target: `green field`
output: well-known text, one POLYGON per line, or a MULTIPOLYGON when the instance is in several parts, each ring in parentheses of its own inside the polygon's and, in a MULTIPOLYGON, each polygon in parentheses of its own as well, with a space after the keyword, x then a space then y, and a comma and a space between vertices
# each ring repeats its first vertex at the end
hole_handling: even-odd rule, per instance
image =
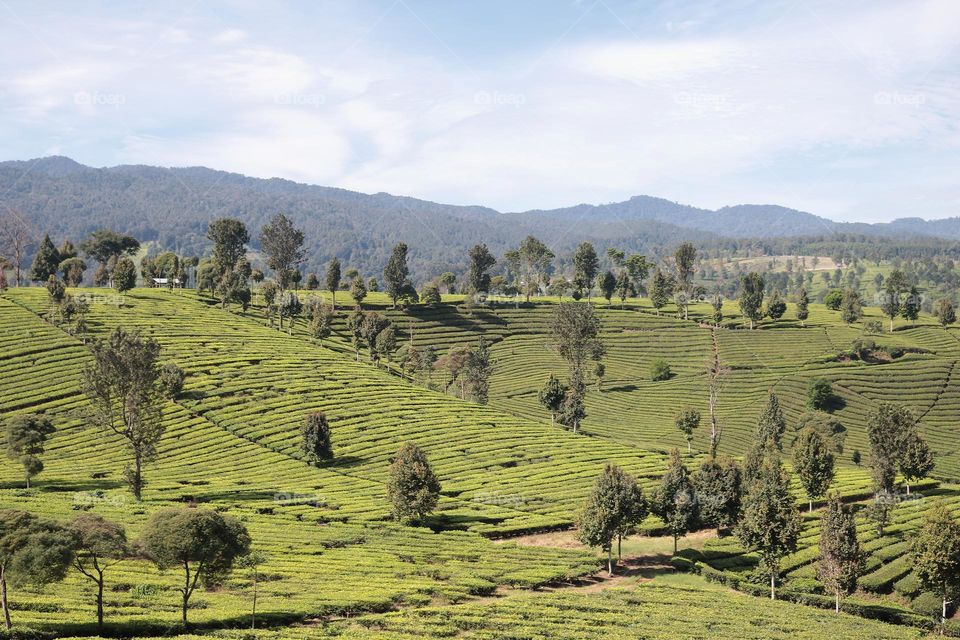
MULTIPOLYGON (((737 637, 745 617, 757 625, 757 637, 815 637, 815 633, 849 636, 868 623, 875 637, 916 637, 918 632, 785 604, 772 605, 704 583, 647 585, 632 591, 534 594, 520 591, 596 572, 600 562, 593 551, 494 543, 488 539, 567 527, 604 463, 613 461, 634 474, 649 493, 665 468, 665 451, 684 442, 673 426, 674 413, 688 403, 707 410, 703 364, 715 347, 732 370, 720 400, 726 452, 744 452, 768 388, 780 394, 792 424, 803 411, 807 382, 817 376, 829 378, 845 404, 835 413, 848 429, 847 449, 834 487, 853 500, 870 493, 869 473, 848 461, 855 447, 866 453, 864 418, 876 400, 894 399, 915 408, 938 457, 937 478, 957 479, 960 460, 951 422, 960 392, 953 370, 960 348, 954 329, 944 330, 927 319, 877 340, 916 351, 886 364, 865 364, 835 358, 861 331, 840 325, 835 314, 814 306, 806 328, 788 320, 747 332, 731 304, 728 321, 719 330, 698 323, 709 310, 694 305, 690 322, 654 313, 646 300, 631 301, 625 309, 600 307, 609 355, 602 392, 591 387, 583 435, 552 427, 535 394, 549 374, 565 372, 549 345, 550 300, 531 307, 388 309, 383 296, 371 295, 370 305, 393 319, 402 340, 443 350, 484 336, 492 342, 496 364, 489 405, 477 405, 403 380, 393 364, 379 369, 353 356, 340 312, 325 347, 306 336, 303 320, 291 335, 270 327, 256 303, 248 312, 226 309, 192 291, 134 290, 120 298, 96 289, 87 322, 94 337, 104 337, 116 326, 140 330, 162 344, 162 361, 176 363, 189 374, 183 395, 163 406, 166 429, 158 461, 148 467, 144 503, 133 503, 120 479, 126 451, 118 438, 91 427, 80 383, 82 367, 92 359, 86 344, 44 320, 49 304, 44 288, 22 288, 0 295, 0 412, 45 412, 57 427, 32 490, 22 489, 21 469, 10 460, 0 466, 2 503, 64 521, 87 510, 124 523, 133 538, 152 511, 171 504, 199 504, 232 514, 248 525, 256 546, 268 554, 259 607, 263 622, 277 626, 311 620, 311 627, 275 627, 268 635, 384 637, 699 637, 708 616, 714 637, 737 637), (441 504, 424 529, 390 522, 384 486, 389 458, 408 440, 423 446, 443 485, 441 504), (331 422, 336 460, 319 468, 306 465, 298 448, 299 428, 307 412, 324 410, 331 422), (675 377, 654 384, 647 373, 656 358, 670 362, 675 377), (399 610, 342 624, 327 618, 399 610)), ((108 573, 107 621, 123 635, 156 635, 173 630, 178 619, 175 572, 160 573, 146 562, 127 559, 108 573)), ((17 587, 12 594, 15 623, 70 636, 92 634, 94 612, 89 583, 73 572, 65 582, 40 589, 17 587)), ((884 540, 871 541, 870 592, 910 600, 902 536, 916 526, 921 503, 905 505, 884 540)), ((197 593, 191 615, 199 631, 246 625, 251 583, 244 571, 237 571, 221 589, 197 593)), ((706 545, 705 561, 723 571, 749 572, 754 559, 724 538, 706 545)), ((816 542, 816 519, 807 521, 803 549, 790 559, 788 579, 809 578, 816 542)), ((693 468, 707 445, 703 426, 694 441, 693 468)), ((921 489, 953 498, 954 487, 930 482, 921 489)))

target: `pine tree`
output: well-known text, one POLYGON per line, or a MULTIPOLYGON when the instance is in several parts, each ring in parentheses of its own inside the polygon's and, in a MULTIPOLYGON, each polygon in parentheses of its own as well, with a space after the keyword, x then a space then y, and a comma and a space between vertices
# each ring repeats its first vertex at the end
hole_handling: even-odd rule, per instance
POLYGON ((786 421, 777 396, 773 391, 769 391, 767 403, 758 421, 757 434, 757 442, 760 446, 765 447, 767 442, 772 442, 779 451, 782 451, 782 438, 786 428, 786 421))
POLYGON ((651 286, 650 295, 651 303, 656 311, 659 316, 661 308, 665 307, 671 296, 673 288, 669 279, 659 268, 654 273, 651 286))
POLYGON ((694 488, 689 476, 689 472, 683 464, 678 450, 674 449, 670 452, 668 468, 653 496, 651 503, 651 511, 665 522, 673 537, 675 554, 678 547, 678 538, 693 530, 698 522, 698 504, 694 488))
POLYGON ((817 575, 827 591, 835 595, 835 609, 839 614, 842 597, 855 592, 859 577, 865 568, 865 556, 858 541, 855 517, 852 510, 842 504, 839 494, 835 494, 829 499, 821 520, 821 532, 819 546, 819 560, 817 566, 817 575))
POLYGON ((406 244, 401 242, 394 246, 391 256, 384 270, 383 274, 387 289, 386 290, 392 301, 394 309, 397 305, 397 301, 404 292, 405 287, 409 285, 409 270, 407 262, 407 258, 408 248, 406 244))
POLYGON ((333 458, 333 453, 331 441, 331 432, 329 424, 324 413, 316 412, 307 415, 301 430, 301 449, 310 464, 317 466, 322 462, 333 458))
POLYGON ((956 311, 952 302, 947 299, 942 299, 937 302, 935 310, 936 316, 943 327, 945 327, 956 322, 956 311))
POLYGON ((745 547, 755 550, 759 553, 763 564, 769 573, 771 599, 775 599, 775 591, 781 558, 796 550, 800 527, 800 520, 791 489, 791 478, 783 467, 776 447, 771 441, 766 448, 758 477, 752 482, 744 499, 742 519, 736 530, 737 536, 745 547))
POLYGON ((45 235, 34 258, 29 275, 30 280, 42 283, 46 283, 50 276, 56 274, 61 260, 58 252, 51 240, 49 235, 45 235))
POLYGON ((794 445, 793 454, 793 463, 794 469, 809 499, 809 512, 813 511, 813 500, 822 496, 827 492, 835 476, 834 457, 830 445, 822 433, 811 425, 803 430, 794 445))

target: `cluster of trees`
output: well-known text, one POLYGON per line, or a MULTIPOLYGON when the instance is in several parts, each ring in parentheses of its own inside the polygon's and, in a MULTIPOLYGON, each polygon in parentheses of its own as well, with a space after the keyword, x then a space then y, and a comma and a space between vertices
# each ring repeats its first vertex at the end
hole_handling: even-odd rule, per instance
POLYGON ((137 541, 129 542, 123 526, 95 514, 83 513, 65 525, 38 517, 28 512, 9 509, 0 510, 0 592, 5 625, 8 631, 12 625, 9 593, 12 588, 25 585, 44 585, 64 579, 71 568, 92 582, 95 593, 98 629, 102 630, 104 623, 104 598, 107 570, 118 562, 129 559, 150 560, 161 570, 176 569, 183 571, 181 587, 181 621, 187 627, 189 601, 198 585, 210 588, 223 582, 237 563, 251 552, 251 538, 246 528, 239 520, 216 511, 185 507, 174 507, 156 510, 147 521, 137 541))

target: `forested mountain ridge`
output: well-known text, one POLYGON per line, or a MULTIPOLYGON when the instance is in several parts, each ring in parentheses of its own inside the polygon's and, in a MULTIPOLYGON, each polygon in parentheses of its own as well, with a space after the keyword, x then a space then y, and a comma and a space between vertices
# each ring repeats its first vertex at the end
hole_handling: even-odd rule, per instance
POLYGON ((446 271, 461 271, 466 265, 466 249, 485 242, 497 256, 529 234, 537 235, 557 253, 560 267, 581 240, 656 255, 658 250, 687 240, 702 246, 722 245, 734 238, 752 238, 764 241, 794 237, 832 236, 845 233, 884 237, 932 235, 944 239, 960 239, 960 219, 928 221, 908 219, 877 225, 836 223, 816 215, 774 205, 738 205, 711 211, 648 196, 637 196, 625 202, 503 214, 488 207, 448 205, 384 193, 366 194, 343 189, 302 184, 278 178, 262 179, 201 167, 165 168, 141 165, 90 168, 60 155, 35 160, 0 162, 0 189, 5 207, 21 212, 34 228, 48 231, 58 241, 68 237, 76 242, 98 228, 112 228, 184 255, 202 255, 210 247, 205 235, 210 220, 225 216, 240 218, 251 230, 253 248, 257 247, 257 231, 274 213, 283 212, 306 232, 308 258, 303 270, 320 272, 333 255, 367 275, 379 275, 393 245, 402 240, 410 246, 412 275, 419 282, 446 271))

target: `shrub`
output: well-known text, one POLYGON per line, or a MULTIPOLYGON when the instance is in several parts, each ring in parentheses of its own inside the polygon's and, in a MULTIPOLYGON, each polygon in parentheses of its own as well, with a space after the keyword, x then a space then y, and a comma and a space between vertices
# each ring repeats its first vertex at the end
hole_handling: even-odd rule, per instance
POLYGON ((842 302, 843 296, 842 292, 839 290, 833 289, 825 296, 824 301, 825 306, 829 309, 835 311, 839 310, 842 302))
POLYGON ((161 387, 164 393, 168 398, 173 399, 177 398, 183 390, 186 375, 184 371, 175 364, 169 363, 161 368, 159 377, 161 387))
POLYGON ((670 366, 665 360, 655 360, 652 365, 650 371, 651 381, 660 381, 669 379, 672 374, 670 366))

